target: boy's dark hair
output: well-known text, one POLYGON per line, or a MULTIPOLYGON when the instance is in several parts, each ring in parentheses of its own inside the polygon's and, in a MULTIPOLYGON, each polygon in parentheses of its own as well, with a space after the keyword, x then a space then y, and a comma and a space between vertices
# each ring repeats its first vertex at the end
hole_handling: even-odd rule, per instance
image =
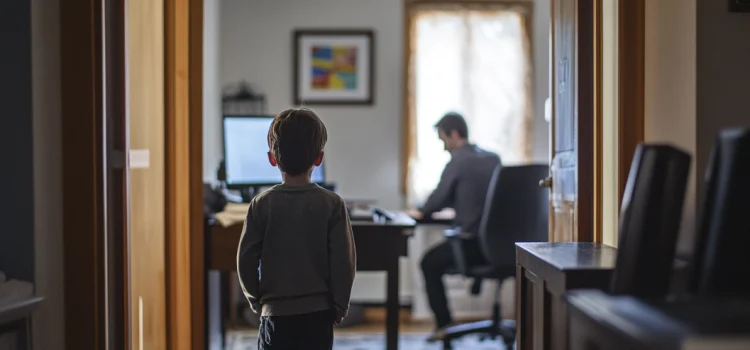
POLYGON ((466 122, 462 115, 458 113, 454 112, 449 112, 442 117, 435 125, 434 127, 441 131, 446 135, 450 136, 453 131, 456 131, 460 137, 464 139, 468 139, 468 127, 466 122))
POLYGON ((301 108, 284 110, 275 117, 269 129, 267 138, 270 152, 275 158, 280 170, 290 175, 300 175, 305 173, 313 166, 315 161, 327 142, 327 131, 325 125, 312 110, 301 108))

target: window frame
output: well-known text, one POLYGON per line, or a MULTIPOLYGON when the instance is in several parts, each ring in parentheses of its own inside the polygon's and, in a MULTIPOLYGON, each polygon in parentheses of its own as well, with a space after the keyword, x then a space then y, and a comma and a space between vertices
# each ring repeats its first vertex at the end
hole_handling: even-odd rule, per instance
MULTIPOLYGON (((490 8, 494 10, 513 9, 522 13, 525 26, 525 32, 528 38, 528 51, 531 58, 534 54, 531 38, 533 31, 533 17, 534 5, 532 0, 404 0, 404 52, 403 94, 402 137, 401 193, 405 200, 408 198, 411 161, 417 150, 416 115, 416 107, 411 97, 413 89, 412 74, 411 69, 414 57, 414 40, 416 28, 415 23, 416 15, 420 10, 456 7, 465 8, 490 8)), ((528 89, 529 96, 533 95, 534 68, 530 70, 530 83, 528 89)), ((533 106, 529 106, 529 112, 532 113, 533 106)), ((527 102, 532 105, 532 97, 527 102)))

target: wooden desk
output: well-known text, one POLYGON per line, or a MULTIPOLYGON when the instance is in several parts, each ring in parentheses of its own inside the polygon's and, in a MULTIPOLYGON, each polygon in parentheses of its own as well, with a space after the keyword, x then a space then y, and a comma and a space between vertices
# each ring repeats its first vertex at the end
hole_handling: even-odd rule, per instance
MULTIPOLYGON (((416 222, 405 214, 399 213, 394 221, 389 222, 357 221, 352 221, 352 227, 356 247, 358 271, 383 271, 387 273, 386 315, 386 342, 388 350, 394 350, 398 348, 398 323, 400 305, 399 300, 399 258, 407 256, 407 251, 408 238, 412 235, 416 222)), ((231 226, 226 227, 216 224, 209 225, 206 231, 206 281, 210 280, 208 274, 209 270, 232 272, 236 271, 236 255, 243 225, 239 223, 231 226)), ((216 318, 207 323, 209 337, 214 336, 221 336, 222 345, 225 334, 223 324, 219 324, 220 332, 210 332, 217 329, 216 318)), ((218 317, 218 322, 224 323, 225 319, 222 315, 218 317)), ((208 305, 215 307, 217 303, 209 301, 208 305)), ((209 339, 209 344, 216 344, 216 340, 209 339)), ((207 310, 207 315, 212 315, 211 310, 207 310)))
POLYGON ((35 309, 40 305, 44 298, 40 297, 34 297, 0 306, 0 334, 16 333, 17 341, 16 347, 20 350, 33 349, 31 334, 31 316, 35 309))
POLYGON ((615 264, 616 256, 616 249, 608 246, 592 243, 516 243, 517 267, 516 286, 517 322, 518 328, 517 337, 517 349, 530 350, 567 349, 567 318, 566 305, 561 295, 572 289, 609 289, 610 276, 615 264))
POLYGON ((596 290, 583 290, 570 292, 566 297, 569 307, 570 349, 599 350, 667 350, 690 349, 712 350, 723 349, 750 349, 750 301, 726 299, 705 299, 666 301, 649 301, 627 296, 612 296, 596 290))

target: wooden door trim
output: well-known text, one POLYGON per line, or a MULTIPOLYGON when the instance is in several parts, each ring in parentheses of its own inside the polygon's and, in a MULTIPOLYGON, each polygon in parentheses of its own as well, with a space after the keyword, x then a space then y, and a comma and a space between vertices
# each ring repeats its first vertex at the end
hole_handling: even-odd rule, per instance
MULTIPOLYGON (((109 345, 116 349, 119 345, 123 349, 131 349, 131 320, 130 277, 129 215, 129 193, 128 189, 129 173, 123 161, 121 166, 108 168, 106 177, 107 229, 108 274, 108 317, 109 345)), ((107 154, 119 154, 122 161, 129 146, 129 126, 127 92, 127 71, 126 0, 105 0, 105 17, 106 69, 107 83, 105 91, 107 125, 106 130, 107 154)))
POLYGON ((617 204, 621 203, 624 190, 633 156, 637 145, 644 140, 645 80, 645 0, 618 0, 618 172, 619 200, 617 204))
POLYGON ((184 233, 190 230, 190 206, 191 194, 188 190, 190 178, 189 165, 189 123, 189 49, 189 0, 165 0, 165 48, 166 150, 166 207, 167 217, 166 226, 167 234, 166 238, 167 298, 167 349, 190 349, 191 341, 191 313, 190 302, 192 294, 190 267, 190 235, 184 233))
MULTIPOLYGON (((645 0, 618 0, 618 9, 618 146, 618 207, 621 202, 635 149, 644 139, 645 73, 645 0)), ((603 178, 602 159, 602 124, 603 120, 602 99, 602 0, 595 0, 597 5, 595 33, 597 46, 595 53, 595 82, 594 145, 595 156, 594 177, 594 242, 603 242, 602 221, 603 200, 602 185, 603 178)))
POLYGON ((166 195, 167 215, 167 315, 168 349, 206 349, 205 321, 205 305, 204 250, 202 139, 203 77, 203 0, 165 0, 166 103, 166 130, 167 170, 166 175, 167 191, 166 195))
POLYGON ((192 350, 198 350, 207 349, 207 336, 204 332, 207 319, 205 308, 207 296, 207 283, 204 272, 205 262, 205 254, 204 241, 205 229, 203 200, 204 196, 203 181, 203 96, 204 0, 190 0, 189 31, 189 64, 190 84, 189 91, 190 107, 190 128, 189 133, 190 141, 189 150, 191 179, 188 190, 191 194, 190 217, 191 264, 190 269, 192 277, 191 321, 192 327, 192 350))
POLYGON ((412 23, 412 2, 408 0, 403 2, 403 17, 402 19, 404 28, 403 53, 402 61, 403 65, 402 88, 403 103, 402 120, 402 152, 400 182, 400 191, 401 195, 406 196, 409 190, 409 181, 408 176, 411 163, 410 159, 416 148, 415 126, 411 117, 409 117, 414 111, 414 107, 410 99, 412 88, 409 73, 412 62, 412 57, 413 37, 415 33, 415 29, 412 23))
MULTIPOLYGON (((556 56, 556 46, 554 40, 556 34, 555 5, 555 0, 550 0, 549 33, 549 56, 548 61, 549 79, 548 94, 550 101, 550 110, 551 116, 549 130, 549 145, 548 149, 549 157, 549 164, 552 164, 555 154, 557 119, 555 115, 556 111, 557 99, 554 97, 556 92, 555 79, 557 72, 557 68, 554 59, 556 56)), ((549 177, 550 183, 549 189, 550 197, 548 210, 549 214, 548 223, 548 241, 555 242, 554 235, 556 229, 555 210, 552 197, 553 189, 553 170, 550 166, 550 173, 549 177)))
MULTIPOLYGON (((597 197, 599 189, 597 182, 601 176, 597 170, 600 165, 596 158, 602 151, 596 147, 600 135, 602 86, 600 80, 602 75, 597 69, 601 66, 598 40, 601 36, 601 29, 599 25, 601 8, 599 0, 577 0, 575 4, 575 35, 577 43, 575 49, 576 94, 575 99, 577 136, 575 141, 577 169, 574 229, 571 236, 565 238, 581 242, 591 242, 596 240, 596 226, 600 223, 597 197), (592 28, 592 34, 581 33, 580 28, 592 28)), ((557 64, 555 60, 557 56, 555 41, 557 24, 555 17, 560 0, 552 0, 551 4, 550 29, 551 44, 550 51, 550 92, 553 115, 550 134, 550 155, 552 163, 555 156, 556 132, 558 127, 557 108, 557 64)), ((550 200, 550 241, 556 240, 555 233, 558 231, 554 206, 550 200)))
POLYGON ((578 78, 577 83, 577 136, 576 145, 578 156, 577 164, 578 170, 576 212, 576 229, 573 240, 581 242, 594 242, 595 202, 594 198, 595 192, 595 126, 596 122, 595 114, 596 96, 601 96, 601 91, 596 91, 595 54, 597 47, 594 33, 590 36, 581 36, 577 28, 584 27, 595 28, 595 4, 597 0, 578 0, 576 12, 578 20, 576 34, 578 40, 576 57, 578 78), (581 2, 587 2, 585 6, 581 6, 581 2))
POLYGON ((603 218, 603 122, 604 120, 603 111, 603 17, 602 0, 594 0, 594 92, 594 107, 593 134, 594 140, 593 207, 594 211, 593 216, 593 242, 599 243, 603 242, 602 222, 603 218))
POLYGON ((65 348, 70 349, 104 349, 106 345, 106 298, 104 240, 105 225, 104 200, 104 134, 103 93, 102 0, 68 0, 60 9, 60 19, 62 143, 63 232, 65 333, 65 348))

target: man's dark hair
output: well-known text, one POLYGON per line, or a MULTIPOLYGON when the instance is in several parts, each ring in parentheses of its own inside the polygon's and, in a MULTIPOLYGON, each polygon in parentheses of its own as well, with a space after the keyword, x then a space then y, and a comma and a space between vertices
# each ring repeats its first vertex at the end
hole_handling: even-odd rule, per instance
POLYGON ((280 170, 290 175, 300 175, 305 173, 313 166, 315 161, 327 142, 327 131, 325 125, 312 110, 300 108, 286 110, 278 114, 274 119, 269 129, 267 138, 270 151, 275 158, 280 170))
POLYGON ((460 137, 464 139, 468 139, 468 127, 466 122, 462 115, 458 113, 454 112, 449 112, 442 117, 435 125, 435 129, 436 128, 441 131, 446 135, 450 136, 453 131, 456 131, 460 137))

